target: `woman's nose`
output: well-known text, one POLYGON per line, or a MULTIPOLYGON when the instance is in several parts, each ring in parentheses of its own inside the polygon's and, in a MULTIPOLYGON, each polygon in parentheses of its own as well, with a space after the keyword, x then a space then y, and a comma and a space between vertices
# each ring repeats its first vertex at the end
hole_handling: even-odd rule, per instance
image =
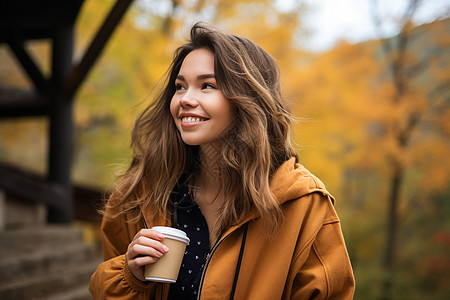
POLYGON ((180 100, 180 105, 183 106, 188 106, 195 107, 198 105, 198 101, 197 98, 192 90, 187 90, 183 95, 180 100))

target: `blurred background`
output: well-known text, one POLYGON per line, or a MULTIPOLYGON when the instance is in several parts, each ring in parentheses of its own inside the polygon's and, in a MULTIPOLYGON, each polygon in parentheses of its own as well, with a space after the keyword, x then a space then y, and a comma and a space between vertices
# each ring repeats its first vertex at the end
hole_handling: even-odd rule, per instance
MULTIPOLYGON (((188 38, 190 26, 200 20, 213 23, 227 31, 248 37, 266 49, 278 62, 282 73, 282 85, 296 120, 293 133, 301 163, 323 180, 329 190, 336 198, 336 210, 340 216, 357 283, 355 299, 448 299, 450 291, 450 121, 450 4, 444 0, 415 1, 347 0, 343 1, 281 0, 160 0, 137 0, 132 3, 84 82, 73 96, 74 141, 71 182, 78 192, 73 201, 89 198, 89 205, 71 219, 70 224, 82 228, 86 242, 95 243, 99 218, 83 218, 101 204, 102 194, 111 191, 116 173, 124 171, 130 159, 130 134, 135 118, 149 102, 171 60, 173 51, 188 38)), ((0 118, 0 162, 36 176, 46 176, 48 171, 49 119, 44 117, 0 118)), ((73 62, 79 61, 116 1, 108 0, 85 0, 81 7, 75 25, 73 62)), ((0 44, 0 86, 15 89, 33 89, 33 85, 7 44, 0 44)), ((45 75, 52 72, 51 58, 52 46, 48 38, 25 42, 25 48, 45 75)))

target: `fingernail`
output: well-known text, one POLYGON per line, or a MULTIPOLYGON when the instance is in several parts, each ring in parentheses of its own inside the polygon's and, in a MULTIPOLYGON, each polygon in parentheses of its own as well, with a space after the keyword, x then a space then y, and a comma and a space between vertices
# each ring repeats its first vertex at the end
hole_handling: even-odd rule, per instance
POLYGON ((163 249, 166 253, 167 251, 168 253, 169 249, 167 246, 163 245, 163 249))
POLYGON ((159 233, 158 232, 157 237, 160 239, 164 239, 165 237, 163 234, 159 233))

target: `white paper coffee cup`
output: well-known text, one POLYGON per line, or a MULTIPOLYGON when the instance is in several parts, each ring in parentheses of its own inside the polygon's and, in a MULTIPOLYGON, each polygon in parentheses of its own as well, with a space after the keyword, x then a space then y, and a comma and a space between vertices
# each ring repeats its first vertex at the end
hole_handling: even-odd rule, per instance
POLYGON ((190 241, 185 232, 174 228, 162 226, 156 226, 151 228, 163 234, 166 238, 161 242, 168 247, 169 251, 166 253, 154 263, 145 266, 145 280, 151 281, 169 283, 175 283, 177 278, 185 251, 186 245, 188 245, 190 241))

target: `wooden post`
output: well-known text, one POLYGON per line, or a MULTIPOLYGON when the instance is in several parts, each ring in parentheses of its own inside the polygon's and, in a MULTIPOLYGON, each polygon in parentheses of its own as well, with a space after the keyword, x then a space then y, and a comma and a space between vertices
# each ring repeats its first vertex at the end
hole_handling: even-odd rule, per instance
POLYGON ((74 141, 73 108, 73 98, 64 93, 64 83, 72 66, 74 39, 74 31, 73 24, 62 24, 54 31, 53 41, 51 91, 50 90, 49 133, 50 139, 49 143, 48 170, 48 180, 62 186, 64 193, 64 198, 60 199, 62 208, 55 208, 49 207, 49 211, 48 218, 49 222, 64 223, 70 222, 73 216, 73 207, 71 177, 71 170, 74 141))

